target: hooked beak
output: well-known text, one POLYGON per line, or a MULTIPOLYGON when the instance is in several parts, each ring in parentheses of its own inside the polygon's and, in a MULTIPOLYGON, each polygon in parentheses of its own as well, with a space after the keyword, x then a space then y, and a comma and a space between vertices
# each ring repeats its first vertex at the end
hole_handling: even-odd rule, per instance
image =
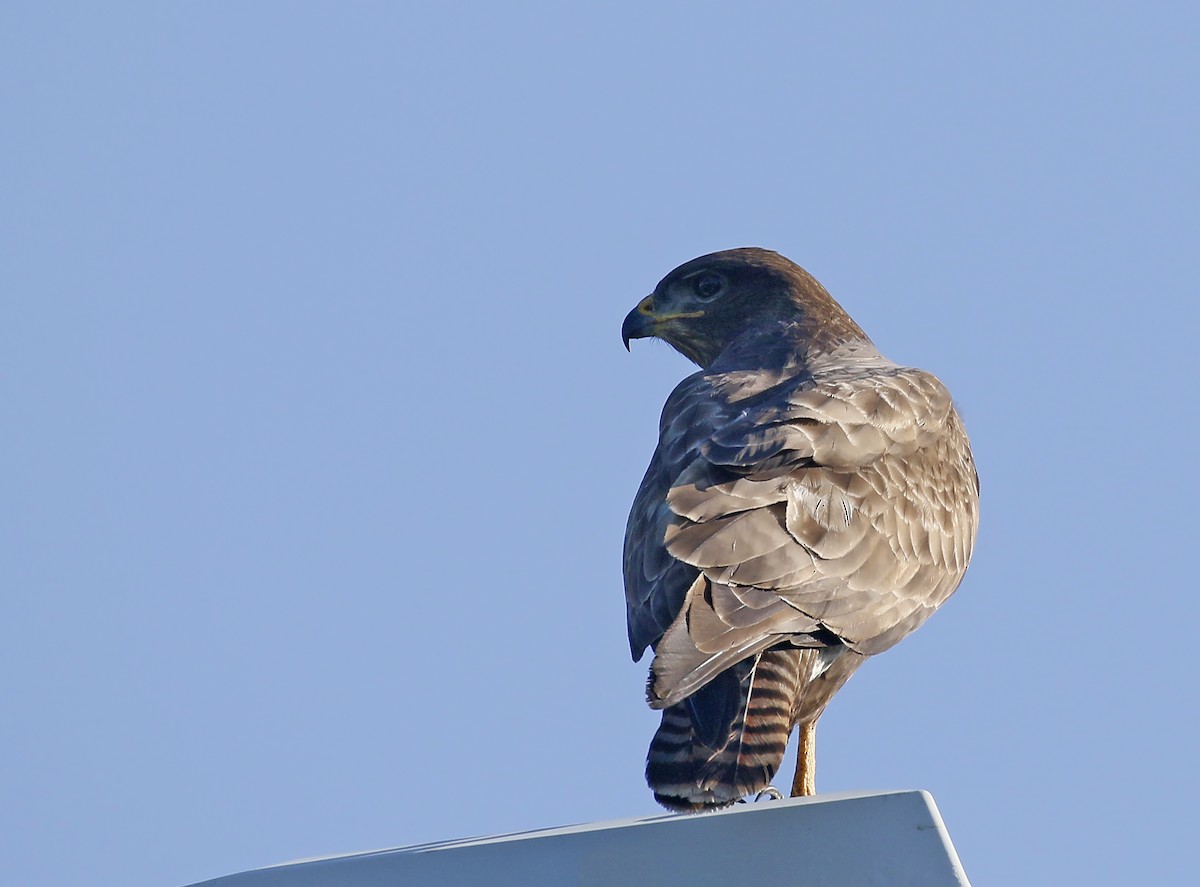
POLYGON ((656 315, 654 312, 653 295, 644 298, 638 304, 625 318, 622 325, 622 341, 628 351, 631 339, 658 336, 661 328, 670 321, 701 317, 706 313, 702 310, 656 315))
POLYGON ((633 339, 653 336, 656 320, 653 314, 653 296, 647 296, 625 317, 621 329, 622 341, 627 350, 630 350, 629 343, 633 339))

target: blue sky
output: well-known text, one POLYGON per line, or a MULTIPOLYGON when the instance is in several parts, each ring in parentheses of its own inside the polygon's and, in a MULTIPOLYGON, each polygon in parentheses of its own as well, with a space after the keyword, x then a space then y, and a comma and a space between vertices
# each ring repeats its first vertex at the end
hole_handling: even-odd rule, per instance
POLYGON ((690 366, 659 342, 620 347, 621 318, 673 266, 705 251, 749 244, 776 248, 814 272, 892 358, 935 371, 955 393, 973 440, 984 491, 977 556, 959 593, 917 634, 861 670, 830 707, 819 728, 819 790, 926 788, 934 794, 974 883, 1182 883, 1194 816, 1196 664, 1186 632, 1200 616, 1187 554, 1196 526, 1194 344, 1200 222, 1194 9, 1184 4, 709 4, 180 4, 9 4, 0 9, 0 87, 4 111, 0 355, 3 460, 0 651, 0 881, 14 884, 177 885, 286 859, 657 812, 640 774, 656 718, 641 701, 646 666, 628 661, 619 560, 626 511, 652 450, 660 405, 690 366))

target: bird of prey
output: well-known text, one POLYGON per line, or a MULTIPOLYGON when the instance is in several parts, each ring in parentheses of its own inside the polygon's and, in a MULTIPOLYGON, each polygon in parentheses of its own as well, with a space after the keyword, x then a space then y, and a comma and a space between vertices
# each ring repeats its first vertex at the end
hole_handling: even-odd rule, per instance
POLYGON ((663 714, 649 751, 645 776, 658 802, 669 809, 692 811, 725 806, 766 789, 780 766, 791 731, 800 727, 800 751, 792 795, 813 794, 813 725, 833 695, 868 657, 885 651, 920 626, 957 588, 969 563, 978 524, 978 480, 964 428, 945 386, 931 374, 886 360, 859 326, 810 274, 783 256, 760 248, 741 248, 701 256, 674 269, 623 320, 622 339, 661 338, 701 368, 678 384, 663 407, 657 448, 631 508, 623 548, 629 641, 634 659, 654 648, 647 691, 649 705, 663 714))

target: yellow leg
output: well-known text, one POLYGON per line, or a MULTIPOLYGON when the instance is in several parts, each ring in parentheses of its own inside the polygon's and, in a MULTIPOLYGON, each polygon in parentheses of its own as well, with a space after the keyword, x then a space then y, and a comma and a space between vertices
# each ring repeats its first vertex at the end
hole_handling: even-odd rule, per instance
POLYGON ((815 719, 800 726, 796 769, 791 792, 792 797, 812 796, 816 794, 815 787, 815 725, 815 719))

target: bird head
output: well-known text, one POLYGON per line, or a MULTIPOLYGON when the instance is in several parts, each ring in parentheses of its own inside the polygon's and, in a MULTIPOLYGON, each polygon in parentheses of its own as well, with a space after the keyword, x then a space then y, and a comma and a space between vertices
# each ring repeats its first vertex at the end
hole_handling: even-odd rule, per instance
POLYGON ((624 318, 621 337, 627 349, 632 338, 659 337, 702 368, 708 368, 729 345, 749 331, 785 323, 807 345, 829 349, 849 340, 867 340, 867 336, 820 284, 802 268, 776 252, 758 248, 739 248, 701 256, 674 269, 624 318))

